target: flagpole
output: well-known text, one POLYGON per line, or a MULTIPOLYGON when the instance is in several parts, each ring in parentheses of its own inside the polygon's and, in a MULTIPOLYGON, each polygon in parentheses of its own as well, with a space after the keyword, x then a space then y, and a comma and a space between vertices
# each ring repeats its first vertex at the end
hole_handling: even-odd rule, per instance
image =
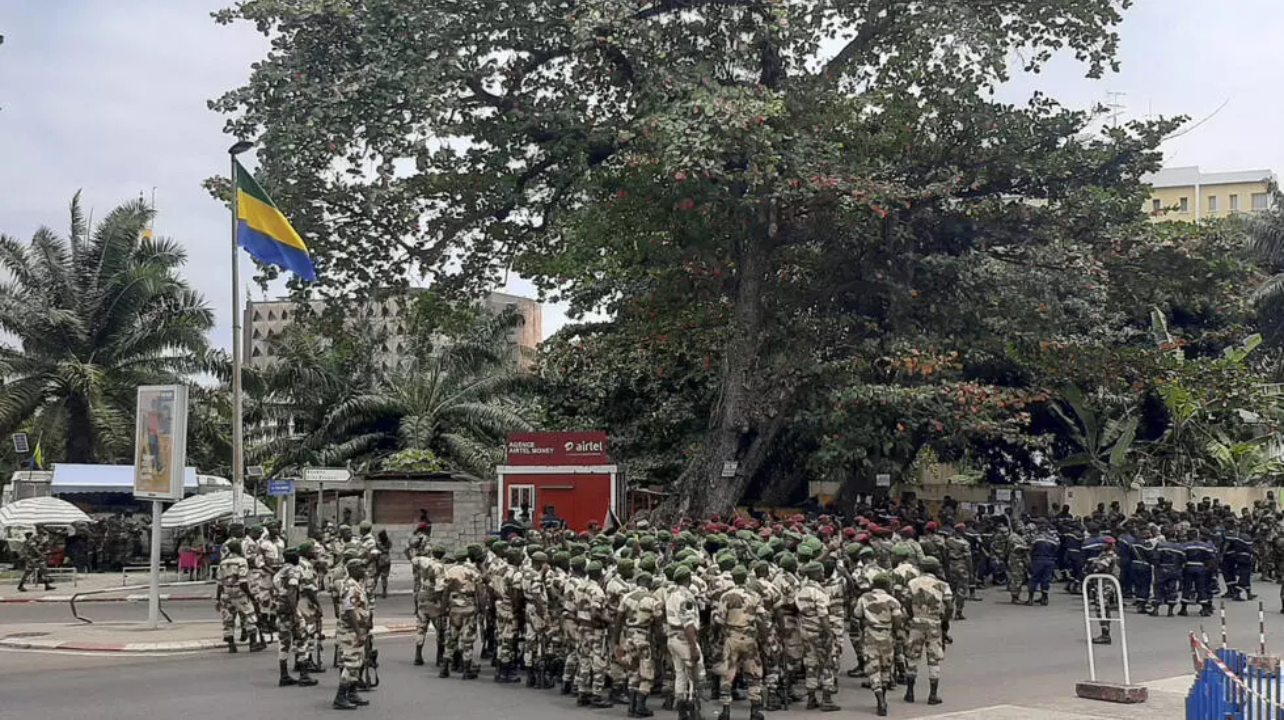
POLYGON ((248 150, 254 145, 247 141, 238 141, 229 150, 231 174, 231 274, 232 296, 232 352, 233 360, 232 383, 233 406, 232 429, 233 503, 233 520, 241 520, 244 516, 243 504, 244 482, 243 434, 242 367, 242 325, 239 282, 238 210, 237 193, 238 184, 236 156, 248 150))

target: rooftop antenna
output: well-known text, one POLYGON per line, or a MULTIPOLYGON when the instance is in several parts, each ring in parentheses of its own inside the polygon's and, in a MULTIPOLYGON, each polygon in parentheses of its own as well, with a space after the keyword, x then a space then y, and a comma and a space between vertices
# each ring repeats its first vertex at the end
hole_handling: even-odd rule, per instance
POLYGON ((1110 112, 1110 125, 1113 127, 1118 127, 1120 114, 1126 107, 1123 103, 1119 102, 1126 94, 1125 92, 1115 91, 1107 91, 1107 102, 1105 106, 1110 112))

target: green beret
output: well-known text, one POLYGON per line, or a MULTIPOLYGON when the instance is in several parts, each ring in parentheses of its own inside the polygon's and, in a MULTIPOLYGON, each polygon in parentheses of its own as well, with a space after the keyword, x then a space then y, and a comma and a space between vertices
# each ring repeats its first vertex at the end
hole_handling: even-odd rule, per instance
POLYGON ((503 555, 507 551, 509 547, 508 543, 502 540, 496 540, 491 547, 491 551, 498 555, 503 555))
POLYGON ((617 567, 622 573, 627 572, 631 572, 635 566, 635 561, 631 558, 625 557, 617 561, 617 567))
POLYGON ((455 552, 455 557, 457 561, 461 561, 467 559, 470 555, 470 549, 467 547, 460 547, 455 552))
POLYGON ((639 573, 634 582, 641 587, 650 587, 653 581, 653 576, 648 572, 644 571, 639 573))
POLYGON ((340 532, 345 532, 343 531, 352 532, 352 527, 348 524, 342 524, 339 528, 340 532))
POLYGON ((798 566, 796 558, 792 554, 785 552, 778 554, 777 564, 784 569, 791 572, 796 570, 798 566))
POLYGON ((752 566, 753 572, 757 575, 764 575, 769 572, 770 566, 766 560, 759 560, 754 562, 752 566))
POLYGON ((736 566, 736 558, 732 555, 722 555, 717 558, 718 567, 724 572, 729 571, 736 566))
POLYGON ((668 530, 659 530, 657 533, 657 537, 661 542, 666 543, 672 542, 673 538, 672 533, 668 530))
POLYGON ((590 554, 595 557, 608 557, 612 555, 612 550, 610 547, 603 545, 596 545, 591 548, 590 554))
POLYGON ((230 539, 225 544, 225 546, 229 552, 236 554, 241 554, 243 551, 241 541, 237 539, 230 539))
POLYGON ((890 590, 893 585, 893 580, 891 576, 885 573, 881 573, 873 577, 872 583, 874 587, 884 590, 890 590))
POLYGON ((578 555, 571 558, 569 562, 572 569, 578 571, 582 571, 585 569, 587 562, 586 558, 578 555))
POLYGON ((676 582, 684 580, 690 580, 692 574, 691 569, 685 565, 678 565, 673 572, 672 579, 676 582))
POLYGON ((356 569, 364 569, 365 564, 362 560, 358 558, 354 558, 346 562, 346 569, 350 572, 356 569))
POLYGON ((924 572, 938 572, 941 568, 941 563, 935 556, 925 556, 921 562, 921 567, 924 572))
POLYGON ((863 546, 859 543, 851 543, 845 547, 844 552, 848 557, 855 558, 859 556, 863 546))
POLYGON ((747 529, 741 529, 736 532, 737 539, 745 541, 752 541, 755 537, 754 533, 747 529))
POLYGON ((249 532, 253 535, 257 535, 263 533, 264 527, 260 525, 256 524, 249 527, 249 532))
POLYGON ((596 560, 587 563, 586 572, 590 574, 598 573, 599 574, 602 572, 603 568, 602 564, 596 560))
POLYGON ((731 570, 730 574, 733 580, 738 583, 743 583, 747 579, 748 571, 743 565, 735 565, 731 570))
POLYGON ((364 531, 368 531, 372 529, 373 525, 371 521, 367 520, 362 520, 359 525, 360 530, 364 531))
POLYGON ((775 554, 771 546, 767 544, 761 544, 756 547, 755 553, 756 557, 763 560, 769 559, 775 554))
POLYGON ((442 544, 437 544, 432 547, 432 555, 440 557, 445 555, 447 551, 446 547, 442 544))
POLYGON ((824 566, 818 561, 813 560, 802 567, 802 573, 809 576, 814 575, 824 575, 824 566))
POLYGON ((913 550, 909 545, 898 544, 893 547, 892 552, 893 555, 901 557, 909 557, 914 554, 913 550))
POLYGON ((547 554, 542 551, 537 551, 531 554, 531 559, 533 562, 542 564, 548 562, 548 558, 547 554))
POLYGON ((874 547, 870 546, 864 546, 859 552, 859 557, 862 559, 873 557, 876 557, 878 553, 874 547))
POLYGON ((656 572, 657 566, 657 559, 655 555, 651 553, 644 554, 638 563, 638 567, 643 570, 653 573, 656 572))
POLYGON ((313 542, 310 538, 301 542, 296 546, 295 550, 301 554, 311 550, 314 546, 313 542))
POLYGON ((666 579, 673 580, 675 575, 678 564, 674 563, 671 563, 663 568, 663 573, 666 579))

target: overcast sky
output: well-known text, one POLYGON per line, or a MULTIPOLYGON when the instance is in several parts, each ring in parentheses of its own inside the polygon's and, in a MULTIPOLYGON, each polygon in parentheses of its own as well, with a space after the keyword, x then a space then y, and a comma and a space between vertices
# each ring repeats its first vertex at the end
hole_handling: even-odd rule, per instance
MULTIPOLYGON (((84 203, 101 213, 117 203, 157 190, 157 232, 183 241, 190 255, 187 275, 216 308, 218 325, 213 341, 224 348, 230 344, 230 229, 226 211, 200 190, 201 179, 225 171, 227 138, 222 135, 223 118, 206 109, 206 100, 246 81, 249 64, 265 55, 266 42, 247 25, 217 26, 208 13, 226 3, 191 0, 0 0, 0 151, 0 232, 27 240, 40 224, 65 229, 67 201, 80 188, 84 203)), ((1004 95, 1014 100, 1037 88, 1071 106, 1087 107, 1117 92, 1123 118, 1183 114, 1204 122, 1166 147, 1168 165, 1200 165, 1206 171, 1284 168, 1284 99, 1271 80, 1284 59, 1284 0, 1139 0, 1122 25, 1122 73, 1089 82, 1074 62, 1058 62, 1043 74, 1015 81, 1004 95)), ((549 335, 566 321, 561 309, 546 304, 543 330, 549 335)), ((506 290, 531 295, 531 285, 516 280, 506 290)), ((242 258, 243 278, 249 278, 253 264, 242 258)))

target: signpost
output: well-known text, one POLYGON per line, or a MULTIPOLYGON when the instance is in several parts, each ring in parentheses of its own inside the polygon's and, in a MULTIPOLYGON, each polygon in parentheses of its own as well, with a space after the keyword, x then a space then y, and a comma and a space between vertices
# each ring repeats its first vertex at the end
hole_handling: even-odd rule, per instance
POLYGON ((149 627, 158 627, 161 542, 162 533, 161 520, 165 502, 182 500, 186 457, 188 398, 186 386, 180 385, 138 386, 137 394, 134 497, 152 500, 152 516, 149 605, 149 627))
POLYGON ((344 482, 349 481, 352 477, 351 471, 345 468, 304 468, 304 480, 311 482, 344 482))
POLYGON ((738 461, 724 461, 721 474, 721 478, 734 478, 738 471, 738 461))
POLYGON ((878 474, 876 477, 876 487, 883 488, 890 488, 891 484, 891 474, 878 474))
POLYGON ((285 496, 294 494, 294 480, 267 480, 267 491, 270 496, 285 496))
POLYGON ((12 434, 12 439, 14 447, 16 453, 22 455, 28 454, 30 450, 28 436, 26 433, 20 432, 12 434))

